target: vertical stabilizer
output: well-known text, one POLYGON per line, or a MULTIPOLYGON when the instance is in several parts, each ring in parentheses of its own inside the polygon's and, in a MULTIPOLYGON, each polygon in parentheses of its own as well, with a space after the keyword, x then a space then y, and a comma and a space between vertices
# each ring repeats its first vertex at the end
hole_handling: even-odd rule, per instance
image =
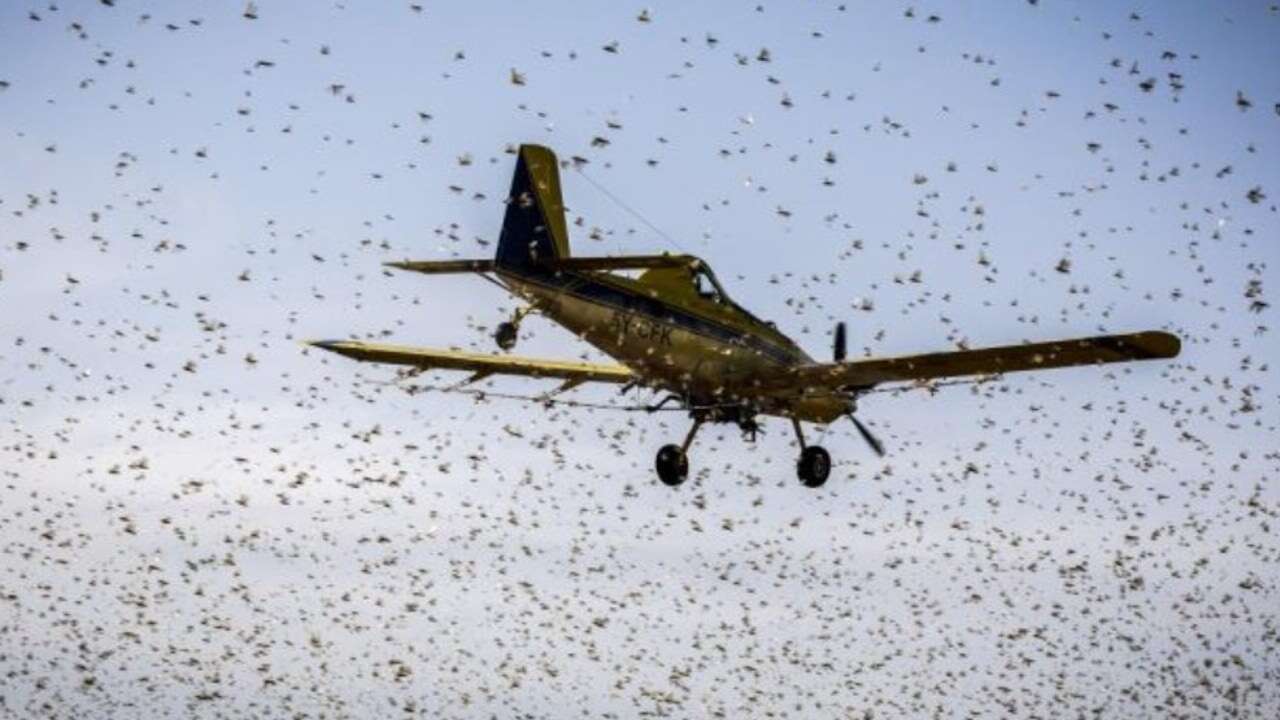
POLYGON ((499 266, 514 269, 526 268, 540 261, 570 257, 569 245, 559 178, 559 170, 555 154, 548 148, 537 145, 522 145, 519 149, 516 166, 497 249, 496 261, 499 266))

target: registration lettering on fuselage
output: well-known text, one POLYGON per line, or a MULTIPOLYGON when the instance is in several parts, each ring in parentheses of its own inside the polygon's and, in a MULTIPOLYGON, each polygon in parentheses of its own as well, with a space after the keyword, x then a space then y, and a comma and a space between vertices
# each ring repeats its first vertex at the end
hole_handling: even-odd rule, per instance
POLYGON ((640 339, 649 340, 667 347, 672 345, 671 334, 673 327, 639 315, 614 311, 611 316, 609 326, 614 335, 620 337, 633 336, 640 339))

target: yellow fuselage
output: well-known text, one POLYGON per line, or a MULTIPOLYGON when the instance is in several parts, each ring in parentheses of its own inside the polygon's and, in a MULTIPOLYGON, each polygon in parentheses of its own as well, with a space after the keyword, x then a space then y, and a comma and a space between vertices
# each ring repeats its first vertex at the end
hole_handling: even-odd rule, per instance
POLYGON ((746 404, 758 412, 825 424, 850 411, 850 398, 827 391, 768 394, 752 391, 756 381, 779 376, 793 367, 812 362, 789 338, 728 302, 713 301, 682 290, 680 280, 652 271, 636 280, 606 273, 560 273, 544 275, 498 273, 510 289, 544 314, 647 380, 644 384, 667 390, 700 405, 746 404))

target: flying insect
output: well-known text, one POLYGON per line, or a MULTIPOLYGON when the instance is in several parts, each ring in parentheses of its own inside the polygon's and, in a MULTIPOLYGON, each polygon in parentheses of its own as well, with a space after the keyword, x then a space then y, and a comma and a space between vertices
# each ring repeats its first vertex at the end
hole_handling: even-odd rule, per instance
POLYGON ((388 262, 387 267, 426 274, 468 273, 482 275, 517 297, 523 303, 510 319, 497 326, 494 339, 502 355, 341 340, 312 341, 310 345, 361 361, 409 366, 424 370, 470 371, 469 383, 500 374, 562 380, 557 393, 593 381, 668 393, 653 409, 671 403, 688 411, 693 424, 680 444, 667 444, 658 451, 654 465, 659 479, 668 486, 680 485, 689 474, 688 452, 698 430, 705 423, 734 423, 754 437, 761 416, 781 417, 792 423, 800 449, 796 472, 805 487, 821 487, 829 477, 832 459, 823 447, 806 443, 802 423, 828 424, 847 415, 876 455, 886 452, 882 443, 855 415, 858 397, 878 385, 1088 365, 1174 358, 1180 353, 1180 338, 1164 331, 1149 331, 883 358, 847 359, 845 323, 835 325, 832 361, 818 363, 772 323, 759 318, 732 300, 706 262, 685 254, 585 257, 571 256, 556 155, 545 146, 521 145, 494 258, 486 259, 388 262), (549 318, 617 361, 617 365, 507 356, 517 342, 520 321, 532 311, 549 318))

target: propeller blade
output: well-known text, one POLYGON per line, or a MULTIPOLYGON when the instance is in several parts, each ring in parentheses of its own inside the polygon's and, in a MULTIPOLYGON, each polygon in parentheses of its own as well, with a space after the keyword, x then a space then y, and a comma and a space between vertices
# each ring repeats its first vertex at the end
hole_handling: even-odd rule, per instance
POLYGON ((834 341, 833 354, 834 362, 843 362, 846 357, 846 324, 842 321, 837 323, 834 334, 834 341))
POLYGON ((885 450, 881 441, 874 435, 852 414, 849 415, 859 433, 877 455, 881 457, 885 457, 885 450))

